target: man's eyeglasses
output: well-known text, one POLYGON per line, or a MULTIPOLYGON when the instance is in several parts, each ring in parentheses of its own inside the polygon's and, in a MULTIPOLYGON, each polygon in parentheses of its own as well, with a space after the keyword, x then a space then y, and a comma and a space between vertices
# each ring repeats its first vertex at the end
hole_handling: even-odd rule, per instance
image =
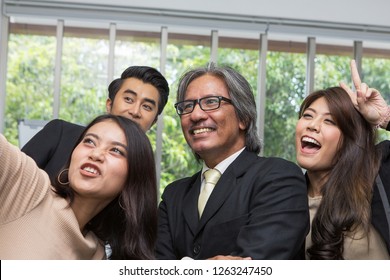
POLYGON ((194 109, 197 103, 200 107, 203 111, 209 111, 217 109, 220 107, 221 101, 224 101, 229 103, 232 104, 232 103, 231 99, 226 98, 222 96, 209 96, 194 100, 187 100, 179 102, 178 102, 174 105, 176 109, 177 114, 179 115, 183 115, 191 113, 194 109))

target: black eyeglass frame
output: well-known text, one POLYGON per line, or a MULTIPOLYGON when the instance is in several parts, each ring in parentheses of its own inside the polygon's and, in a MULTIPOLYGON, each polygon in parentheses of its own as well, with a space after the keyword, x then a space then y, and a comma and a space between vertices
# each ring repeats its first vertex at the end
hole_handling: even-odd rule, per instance
POLYGON ((192 100, 186 100, 175 103, 174 106, 176 110, 176 111, 179 116, 184 115, 191 113, 192 113, 195 108, 196 104, 199 104, 199 107, 204 111, 210 111, 214 110, 219 109, 221 105, 221 101, 224 101, 229 103, 232 104, 232 100, 228 98, 221 96, 207 96, 198 99, 192 100), (204 109, 201 104, 202 104, 201 101, 204 100, 210 99, 211 98, 217 98, 218 100, 218 105, 216 108, 208 109, 204 109), (182 113, 179 112, 178 106, 181 104, 186 103, 188 103, 191 102, 193 103, 192 110, 188 112, 182 113))

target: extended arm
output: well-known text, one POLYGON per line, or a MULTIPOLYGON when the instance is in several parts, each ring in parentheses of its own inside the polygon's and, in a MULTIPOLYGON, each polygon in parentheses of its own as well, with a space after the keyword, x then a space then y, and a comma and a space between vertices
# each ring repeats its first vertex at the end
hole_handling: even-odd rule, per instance
POLYGON ((7 142, 3 135, 0 134, 0 224, 9 222, 21 216, 39 204, 50 188, 50 184, 48 176, 44 172, 37 168, 33 161, 23 153, 16 147, 7 142))

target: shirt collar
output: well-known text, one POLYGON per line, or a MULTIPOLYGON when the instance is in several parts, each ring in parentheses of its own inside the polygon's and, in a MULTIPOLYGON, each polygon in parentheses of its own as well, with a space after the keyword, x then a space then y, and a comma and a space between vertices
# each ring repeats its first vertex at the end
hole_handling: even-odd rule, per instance
MULTIPOLYGON (((214 169, 217 169, 221 174, 221 176, 230 165, 242 152, 245 148, 244 146, 243 148, 231 155, 215 166, 214 169)), ((211 169, 204 163, 206 162, 203 162, 202 173, 203 175, 206 170, 211 169)), ((202 175, 202 179, 203 181, 203 177, 202 175)))

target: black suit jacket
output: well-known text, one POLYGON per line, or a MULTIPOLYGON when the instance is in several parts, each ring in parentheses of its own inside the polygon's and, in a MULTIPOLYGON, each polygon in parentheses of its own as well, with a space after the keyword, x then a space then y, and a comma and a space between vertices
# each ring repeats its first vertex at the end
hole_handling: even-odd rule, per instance
POLYGON ((57 176, 59 172, 64 166, 70 157, 73 149, 78 139, 81 135, 85 128, 85 127, 58 119, 56 119, 51 121, 31 139, 25 145, 21 150, 34 159, 38 166, 46 171, 52 181, 57 176))
MULTIPOLYGON (((371 212, 372 216, 371 219, 373 225, 384 240, 387 246, 388 251, 390 254, 390 238, 389 221, 387 220, 385 211, 381 197, 379 193, 378 187, 375 183, 374 187, 373 196, 371 204, 371 212)), ((382 153, 382 161, 381 166, 379 172, 386 194, 387 201, 390 201, 390 141, 387 140, 382 142, 378 145, 382 153)))
POLYGON ((304 258, 304 241, 309 229, 309 217, 306 184, 304 176, 300 168, 296 165, 283 159, 258 157, 255 153, 244 150, 228 168, 223 174, 216 185, 207 203, 200 221, 198 217, 197 203, 200 190, 201 180, 200 172, 189 178, 185 178, 174 182, 166 187, 159 206, 159 223, 156 255, 157 259, 180 259, 186 256, 196 259, 205 259, 218 255, 235 255, 257 259, 285 259, 304 258))

